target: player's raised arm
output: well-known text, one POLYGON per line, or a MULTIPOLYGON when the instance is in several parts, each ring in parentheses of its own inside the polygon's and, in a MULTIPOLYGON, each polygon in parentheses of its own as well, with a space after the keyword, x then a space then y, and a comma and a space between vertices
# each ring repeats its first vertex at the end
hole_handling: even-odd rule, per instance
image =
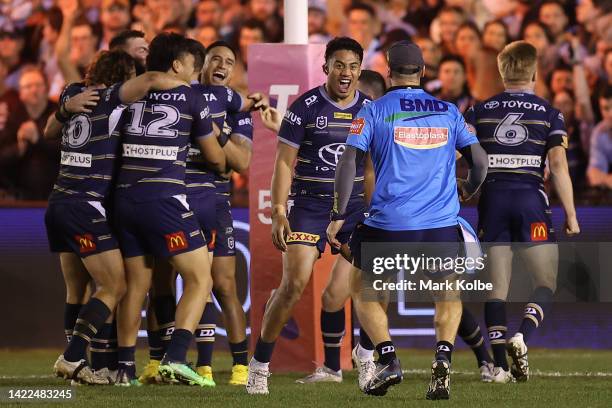
POLYGON ((279 142, 277 148, 274 170, 272 178, 271 192, 272 208, 272 239, 275 246, 283 252, 287 250, 286 238, 291 232, 286 214, 286 205, 291 185, 293 165, 297 157, 298 149, 283 142, 279 142))
POLYGON ((166 73, 150 71, 129 80, 122 84, 119 93, 119 97, 122 103, 126 103, 127 104, 135 102, 143 98, 149 92, 153 90, 166 90, 175 88, 181 86, 188 86, 187 83, 177 78, 166 73))

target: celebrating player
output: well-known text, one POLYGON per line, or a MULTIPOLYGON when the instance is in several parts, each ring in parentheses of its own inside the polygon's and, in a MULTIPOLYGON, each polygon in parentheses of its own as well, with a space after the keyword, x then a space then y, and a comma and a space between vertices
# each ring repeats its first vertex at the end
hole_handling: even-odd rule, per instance
MULTIPOLYGON (((272 186, 272 239, 275 246, 283 252, 283 276, 279 287, 268 302, 254 356, 250 361, 247 388, 249 394, 268 394, 269 365, 275 342, 281 330, 290 317, 294 306, 310 278, 314 264, 324 250, 326 243, 325 231, 327 215, 332 207, 332 185, 336 159, 342 151, 351 121, 360 108, 369 101, 357 89, 364 49, 355 41, 344 37, 334 39, 327 44, 323 69, 327 76, 326 83, 307 92, 297 99, 286 113, 280 130, 272 186), (291 190, 292 205, 287 218, 287 199, 291 190), (297 158, 297 164, 292 182, 292 169, 297 158)), ((356 186, 352 191, 347 225, 340 233, 340 241, 347 243, 353 226, 364 218, 365 204, 363 197, 363 164, 357 169, 356 186)), ((344 310, 334 313, 325 335, 325 342, 333 342, 339 345, 344 333, 344 310)), ((332 273, 347 277, 350 265, 343 257, 338 257, 332 273)), ((339 371, 339 361, 332 371, 339 371)), ((333 253, 338 253, 340 248, 335 248, 333 253)))
MULTIPOLYGON (((344 332, 345 322, 344 318, 345 314, 344 307, 346 301, 350 296, 350 289, 348 276, 349 268, 334 268, 329 281, 322 295, 322 307, 320 323, 324 346, 325 361, 322 367, 318 367, 315 372, 302 379, 296 380, 299 383, 336 382, 342 381, 342 374, 340 370, 340 358, 342 335, 338 336, 330 335, 330 330, 336 326, 340 333, 344 332)), ((374 367, 373 353, 374 347, 365 331, 361 328, 358 345, 351 352, 358 371, 360 388, 364 387, 371 377, 374 367)), ((366 95, 370 95, 376 100, 385 93, 386 85, 383 77, 378 72, 367 70, 362 70, 359 78, 358 87, 359 91, 366 95)), ((267 128, 276 132, 280 130, 282 119, 276 110, 271 107, 261 112, 262 121, 267 128)), ((371 162, 368 158, 365 163, 364 176, 364 193, 366 204, 370 202, 374 184, 374 175, 371 162)), ((346 265, 343 261, 342 265, 346 265)))
POLYGON ((184 291, 176 310, 176 323, 169 346, 159 368, 160 374, 169 379, 202 386, 210 385, 208 380, 200 376, 186 364, 186 354, 212 285, 206 243, 197 220, 186 201, 185 168, 190 140, 198 144, 206 161, 218 171, 224 171, 226 164, 225 154, 216 139, 206 102, 203 96, 187 86, 194 73, 194 57, 189 51, 189 43, 181 36, 174 34, 159 34, 151 43, 147 60, 147 69, 167 72, 172 76, 185 82, 185 86, 178 87, 164 92, 154 92, 127 107, 126 121, 121 130, 122 135, 123 161, 118 177, 115 202, 117 227, 127 275, 127 292, 118 308, 119 362, 119 383, 125 385, 136 384, 134 354, 142 304, 150 286, 153 267, 150 255, 160 258, 167 258, 183 279, 184 291))
MULTIPOLYGON (((387 52, 392 87, 385 96, 364 107, 354 120, 350 130, 346 149, 337 166, 332 221, 327 230, 328 240, 335 247, 341 246, 336 234, 344 227, 356 170, 367 152, 371 154, 376 176, 376 184, 369 211, 369 217, 355 228, 350 245, 354 257, 352 279, 353 300, 359 319, 375 345, 379 356, 374 374, 364 391, 373 395, 385 395, 387 388, 402 381, 402 371, 389 335, 386 313, 380 303, 363 299, 361 293, 370 278, 361 258, 362 244, 377 242, 395 242, 450 243, 459 242, 457 186, 455 176, 455 149, 460 150, 467 159, 471 169, 466 183, 461 186, 463 199, 473 195, 486 175, 486 156, 455 106, 438 100, 424 92, 419 85, 424 72, 424 63, 420 49, 412 43, 402 41, 393 45, 387 52)), ((436 301, 435 325, 437 341, 435 359, 432 365, 432 376, 427 395, 428 399, 449 399, 451 353, 461 314, 461 301, 456 299, 436 301)), ((458 244, 437 252, 436 256, 457 256, 458 244)))
POLYGON ((104 325, 125 292, 125 281, 123 265, 117 242, 107 221, 106 208, 119 141, 118 134, 115 128, 122 111, 116 109, 119 104, 135 102, 152 89, 173 88, 182 82, 163 73, 149 73, 130 80, 135 74, 135 61, 123 51, 100 52, 90 68, 83 84, 72 84, 65 89, 61 97, 62 105, 54 117, 50 118, 44 137, 53 137, 62 132, 61 170, 51 195, 45 219, 51 250, 59 253, 68 294, 75 292, 75 288, 85 288, 91 275, 96 285, 96 291, 86 305, 80 310, 68 347, 55 363, 54 372, 59 376, 96 384, 109 383, 109 377, 94 373, 88 366, 86 356, 87 346, 100 330, 111 330, 104 325), (90 102, 77 114, 71 115, 66 107, 72 97, 78 98, 84 94, 90 102), (100 92, 100 102, 93 94, 100 92))
POLYGON ((476 130, 477 135, 488 155, 490 166, 479 204, 479 233, 481 241, 489 243, 488 262, 493 290, 485 306, 485 317, 495 362, 493 381, 502 383, 514 380, 525 381, 529 378, 527 344, 532 333, 543 321, 556 288, 558 261, 558 249, 551 221, 548 199, 543 187, 543 177, 546 158, 549 164, 552 180, 565 212, 565 232, 571 236, 580 232, 573 200, 573 192, 566 159, 567 135, 562 114, 533 93, 536 77, 537 54, 534 47, 522 40, 507 45, 498 57, 498 67, 507 91, 469 109, 465 118, 476 130), (511 276, 513 252, 512 242, 524 243, 516 251, 532 275, 535 287, 530 301, 526 306, 519 331, 506 342, 507 327, 505 305, 511 276), (512 376, 508 368, 506 349, 513 361, 512 376))

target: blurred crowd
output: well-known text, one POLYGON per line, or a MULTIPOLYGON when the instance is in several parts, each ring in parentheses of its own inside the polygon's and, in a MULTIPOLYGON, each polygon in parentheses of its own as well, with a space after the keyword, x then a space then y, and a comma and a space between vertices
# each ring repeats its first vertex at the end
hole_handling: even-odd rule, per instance
MULTIPOLYGON (((410 38, 422 48, 427 66, 423 85, 427 91, 442 99, 453 102, 464 112, 474 102, 483 101, 504 90, 496 65, 496 55, 510 40, 523 39, 533 44, 539 53, 536 93, 549 101, 564 114, 569 135, 568 162, 579 202, 595 203, 612 192, 612 0, 385 0, 356 2, 348 0, 309 0, 308 17, 309 40, 314 43, 324 43, 335 36, 346 35, 356 39, 365 49, 363 67, 387 75, 385 51, 394 41, 410 38)), ((247 89, 247 49, 250 44, 283 41, 283 0, 1 0, 0 5, 0 199, 45 200, 49 194, 58 170, 60 142, 44 140, 41 134, 47 119, 57 107, 56 102, 65 84, 81 80, 87 67, 98 50, 107 49, 113 38, 127 29, 143 31, 145 37, 131 45, 140 48, 144 60, 148 42, 159 32, 170 31, 196 38, 205 46, 221 38, 234 45, 239 55, 231 86, 247 89)), ((235 177, 234 184, 236 204, 244 204, 248 195, 246 179, 235 177)))

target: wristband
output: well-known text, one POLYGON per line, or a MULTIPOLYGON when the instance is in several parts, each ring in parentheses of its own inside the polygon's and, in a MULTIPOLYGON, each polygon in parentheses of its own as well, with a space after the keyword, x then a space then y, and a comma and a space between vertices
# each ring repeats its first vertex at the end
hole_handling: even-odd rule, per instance
POLYGON ((62 104, 59 109, 55 112, 55 117, 60 123, 64 123, 68 121, 70 118, 70 116, 68 115, 64 115, 62 112, 62 108, 64 108, 63 110, 65 111, 65 110, 64 106, 62 104))
POLYGON ((338 221, 343 220, 347 217, 346 216, 345 214, 340 214, 334 211, 331 211, 330 216, 330 221, 338 221))

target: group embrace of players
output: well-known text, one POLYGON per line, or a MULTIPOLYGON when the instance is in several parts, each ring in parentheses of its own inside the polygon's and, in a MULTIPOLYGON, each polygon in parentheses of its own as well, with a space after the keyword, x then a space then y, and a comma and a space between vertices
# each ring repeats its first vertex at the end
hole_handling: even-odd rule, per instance
MULTIPOLYGON (((210 365, 215 330, 210 318, 211 292, 222 306, 233 358, 231 384, 245 385, 248 394, 268 394, 269 365, 275 344, 327 243, 338 256, 322 299, 321 323, 326 363, 299 383, 341 382, 340 345, 345 332, 344 305, 351 296, 362 328, 352 355, 359 374, 359 389, 370 395, 383 395, 404 377, 387 327, 386 302, 366 301, 368 266, 361 259, 361 245, 374 242, 455 243, 440 256, 458 256, 465 229, 459 228, 459 199, 470 199, 484 183, 479 209, 479 237, 487 243, 493 290, 484 311, 494 358, 488 354, 479 326, 455 293, 436 294, 435 308, 436 349, 427 399, 449 399, 451 356, 457 333, 474 349, 483 381, 502 383, 528 380, 527 341, 542 320, 554 293, 558 253, 546 195, 542 188, 546 158, 566 215, 566 233, 579 233, 565 154, 567 138, 561 114, 532 93, 536 66, 536 49, 523 42, 511 43, 498 57, 507 91, 468 110, 465 121, 454 105, 436 99, 419 88, 425 65, 420 50, 413 43, 397 42, 387 53, 391 86, 387 91, 382 76, 362 69, 363 49, 352 38, 336 38, 327 44, 323 68, 327 82, 305 93, 292 104, 283 118, 260 93, 245 97, 227 87, 235 55, 227 43, 214 43, 206 50, 198 43, 174 34, 160 34, 150 44, 145 73, 135 76, 138 63, 120 49, 101 53, 90 68, 85 83, 69 85, 61 98, 61 107, 48 124, 45 137, 62 137, 61 171, 49 203, 46 220, 51 250, 59 253, 67 288, 66 331, 70 343, 53 368, 58 376, 92 384, 135 385, 160 382, 215 386, 210 365), (247 362, 245 319, 235 290, 232 229, 227 173, 248 168, 253 127, 248 111, 260 108, 262 123, 279 134, 272 186, 272 242, 283 254, 282 282, 269 300, 252 360, 247 362), (518 333, 506 342, 505 302, 509 286, 513 251, 510 242, 529 243, 518 251, 534 276, 535 289, 518 333), (137 379, 134 354, 142 307, 148 292, 150 362, 137 379), (471 167, 467 179, 456 182, 455 155, 458 150, 471 167), (185 360, 195 332, 199 358, 195 371, 185 360), (335 164, 323 159, 320 151, 341 146, 345 151, 335 164), (183 294, 176 308, 172 286, 177 273, 183 278, 183 294), (87 290, 90 277, 97 288, 89 300, 87 290), (506 352, 514 362, 510 371, 506 352)), ((431 279, 452 280, 454 271, 435 271, 431 279)))
POLYGON ((260 93, 244 97, 224 85, 229 81, 236 56, 230 46, 221 42, 212 44, 207 52, 198 42, 173 34, 161 34, 152 41, 145 60, 137 61, 122 49, 133 50, 134 41, 146 47, 141 34, 127 33, 111 51, 102 51, 90 67, 84 83, 68 85, 61 97, 61 108, 47 123, 46 137, 62 137, 61 169, 50 199, 45 219, 51 250, 59 253, 67 290, 65 325, 69 345, 53 366, 57 375, 77 382, 128 385, 163 381, 215 386, 210 365, 214 330, 209 304, 212 288, 229 318, 230 345, 234 356, 231 384, 244 384, 246 380, 247 348, 244 313, 237 298, 234 277, 234 247, 232 222, 229 204, 229 173, 233 170, 241 171, 248 167, 252 129, 250 110, 266 106, 267 102, 260 93), (136 376, 134 352, 141 319, 141 310, 149 292, 149 338, 151 358, 139 381, 136 376), (198 366, 195 371, 186 363, 186 353, 195 332, 198 346, 198 366), (173 283, 177 272, 183 279, 183 295, 175 308, 173 283), (87 290, 90 279, 95 283, 95 291, 89 300, 87 290), (91 352, 91 366, 86 357, 88 345, 91 352))

